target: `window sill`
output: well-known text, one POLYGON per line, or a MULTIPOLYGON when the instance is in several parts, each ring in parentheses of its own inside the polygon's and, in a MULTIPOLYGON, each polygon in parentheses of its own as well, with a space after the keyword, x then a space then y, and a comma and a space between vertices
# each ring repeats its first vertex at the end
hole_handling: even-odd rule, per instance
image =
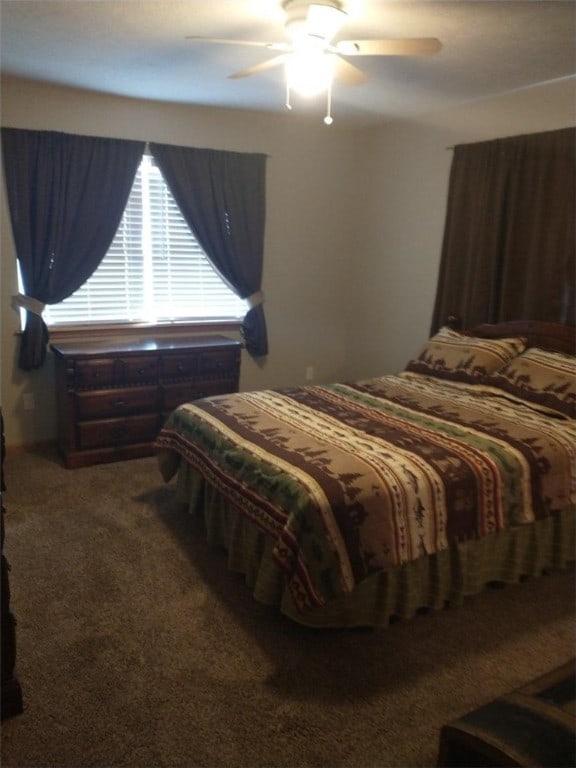
POLYGON ((233 333, 239 336, 241 328, 241 320, 228 320, 226 321, 203 321, 176 323, 148 324, 143 323, 106 325, 79 325, 49 328, 50 341, 70 341, 83 340, 88 337, 92 340, 147 339, 153 337, 154 338, 178 337, 210 333, 233 333))

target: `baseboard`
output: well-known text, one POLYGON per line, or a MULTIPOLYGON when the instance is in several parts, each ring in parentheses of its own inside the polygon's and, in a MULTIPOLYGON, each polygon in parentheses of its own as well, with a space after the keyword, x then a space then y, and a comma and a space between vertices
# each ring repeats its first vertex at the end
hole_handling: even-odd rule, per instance
POLYGON ((5 447, 7 452, 14 453, 47 453, 57 451, 57 442, 54 438, 53 440, 41 441, 30 443, 7 443, 5 447))

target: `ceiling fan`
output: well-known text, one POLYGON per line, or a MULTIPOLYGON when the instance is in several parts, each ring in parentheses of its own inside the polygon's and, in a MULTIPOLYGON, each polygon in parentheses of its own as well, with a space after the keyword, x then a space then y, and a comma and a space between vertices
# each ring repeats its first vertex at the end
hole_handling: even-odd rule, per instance
POLYGON ((334 77, 348 85, 359 85, 369 78, 363 70, 348 61, 348 57, 377 56, 415 56, 436 54, 443 46, 437 38, 423 38, 348 40, 333 41, 345 22, 347 15, 342 0, 284 0, 282 5, 285 15, 284 28, 290 42, 265 42, 192 36, 186 38, 200 42, 261 47, 278 54, 249 68, 228 75, 234 80, 263 72, 283 64, 286 69, 287 97, 286 106, 290 108, 290 89, 309 95, 324 91, 328 91, 328 113, 324 121, 329 124, 333 121, 330 114, 331 86, 334 77))

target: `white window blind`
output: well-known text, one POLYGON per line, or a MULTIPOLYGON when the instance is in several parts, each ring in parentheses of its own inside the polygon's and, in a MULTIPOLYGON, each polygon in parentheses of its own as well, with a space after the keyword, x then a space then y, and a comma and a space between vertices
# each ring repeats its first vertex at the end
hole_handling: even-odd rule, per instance
POLYGON ((77 292, 59 304, 46 306, 43 317, 49 326, 85 323, 98 324, 144 322, 148 323, 204 320, 237 319, 243 317, 247 309, 245 302, 237 297, 212 266, 187 225, 159 170, 150 156, 144 156, 136 176, 123 217, 111 246, 97 270, 77 292))

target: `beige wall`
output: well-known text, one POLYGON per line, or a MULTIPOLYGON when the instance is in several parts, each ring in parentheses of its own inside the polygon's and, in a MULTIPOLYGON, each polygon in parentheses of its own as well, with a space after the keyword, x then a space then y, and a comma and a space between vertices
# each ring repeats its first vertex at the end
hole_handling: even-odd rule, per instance
MULTIPOLYGON (((264 285, 270 349, 266 362, 258 365, 246 355, 243 359, 241 389, 281 386, 304 382, 306 366, 314 365, 317 382, 358 377, 399 370, 424 341, 428 333, 436 283, 452 145, 494 137, 547 130, 574 124, 574 81, 529 89, 503 98, 475 103, 424 119, 354 130, 342 125, 324 126, 320 115, 312 120, 292 114, 273 116, 237 110, 229 111, 117 98, 22 81, 5 80, 2 90, 2 123, 9 126, 138 139, 242 151, 265 152, 268 156, 264 285)), ((43 371, 24 374, 16 368, 18 317, 9 306, 9 296, 16 291, 15 257, 4 199, 2 203, 1 336, 1 397, 9 445, 48 440, 55 435, 54 398, 51 360, 43 371), (35 411, 22 410, 22 393, 33 392, 37 406, 35 411)))

